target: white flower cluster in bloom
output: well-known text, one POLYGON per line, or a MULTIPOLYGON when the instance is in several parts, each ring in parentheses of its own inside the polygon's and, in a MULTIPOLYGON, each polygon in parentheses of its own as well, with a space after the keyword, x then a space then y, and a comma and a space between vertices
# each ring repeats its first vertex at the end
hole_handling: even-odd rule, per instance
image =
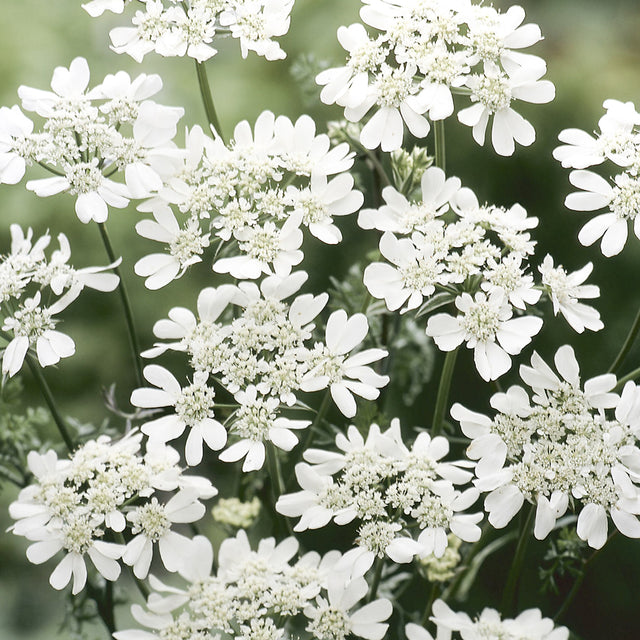
POLYGON ((381 433, 377 425, 371 425, 366 441, 354 426, 349 427, 347 435, 339 434, 335 439, 340 453, 308 448, 303 455, 307 462, 296 465, 295 474, 303 491, 280 496, 275 509, 287 517, 302 516, 293 531, 322 528, 332 521, 343 526, 357 519, 361 522, 356 542, 367 558, 387 556, 397 563, 410 563, 415 555, 442 557, 448 545, 448 531, 452 532, 463 541, 474 542, 480 538, 481 531, 477 524, 482 518, 482 513, 462 513, 478 499, 479 493, 473 486, 461 491, 454 486, 468 483, 474 474, 462 468, 469 462, 441 462, 450 449, 445 437, 432 438, 425 432, 420 433, 409 450, 403 443, 397 418, 388 431, 381 433), (416 541, 410 533, 415 526, 420 531, 416 541))
POLYGON ((211 543, 202 536, 196 536, 191 543, 191 556, 179 572, 189 585, 183 589, 167 586, 155 578, 151 581, 155 592, 149 596, 146 610, 138 605, 132 605, 133 618, 151 631, 132 629, 113 633, 115 640, 211 640, 223 636, 237 640, 278 640, 291 637, 309 637, 327 640, 342 640, 354 636, 372 640, 382 640, 389 626, 385 622, 392 614, 392 604, 384 597, 359 607, 369 589, 364 575, 371 565, 360 560, 351 552, 344 554, 332 550, 323 556, 311 551, 294 561, 299 546, 296 538, 290 537, 277 544, 273 538, 261 539, 256 551, 252 550, 245 531, 241 529, 235 537, 224 540, 219 549, 216 574, 212 575, 213 553, 211 543), (305 620, 308 636, 300 634, 300 628, 293 621, 296 616, 305 620))
POLYGON ((468 95, 474 104, 458 112, 458 121, 473 128, 473 138, 483 146, 489 118, 493 116, 491 136, 493 146, 498 155, 513 155, 516 142, 527 147, 535 141, 535 131, 531 124, 511 107, 515 100, 544 104, 554 99, 555 89, 551 82, 539 79, 546 73, 546 63, 541 58, 519 51, 543 39, 536 24, 522 24, 526 14, 520 6, 511 6, 504 15, 490 5, 476 5, 467 0, 364 0, 360 15, 364 23, 377 31, 372 37, 360 22, 338 29, 338 39, 349 56, 344 66, 323 71, 315 79, 322 87, 321 100, 327 104, 335 103, 345 108, 345 117, 352 122, 358 122, 375 107, 375 112, 361 130, 360 141, 368 149, 396 150, 402 147, 404 124, 415 137, 424 138, 430 131, 430 121, 443 120, 454 113, 453 92, 468 95))
POLYGON ((511 386, 506 393, 496 393, 491 400, 491 405, 498 413, 493 419, 455 404, 450 413, 460 423, 464 434, 472 440, 467 453, 470 458, 477 460, 475 485, 486 493, 485 506, 493 527, 502 528, 518 513, 525 501, 536 505, 534 536, 543 540, 553 529, 557 520, 569 509, 579 511, 576 534, 594 548, 600 548, 606 543, 609 514, 620 533, 629 537, 640 538, 640 523, 636 516, 640 514, 640 450, 638 443, 640 432, 640 391, 633 382, 627 382, 620 396, 612 391, 616 385, 616 375, 604 374, 586 381, 581 390, 578 364, 572 348, 566 344, 555 354, 555 363, 559 376, 534 352, 530 366, 520 366, 520 376, 533 391, 531 399, 523 387, 511 386))
MULTIPOLYGON (((443 601, 438 599, 434 602, 430 619, 437 626, 437 638, 447 639, 456 638, 467 640, 568 640, 570 633, 566 627, 555 627, 552 619, 543 617, 539 609, 529 609, 520 613, 515 619, 508 618, 502 619, 500 613, 493 609, 485 608, 477 618, 472 619, 464 612, 455 612, 443 601), (455 636, 452 632, 458 632, 455 636)), ((421 626, 411 623, 405 626, 406 635, 408 640, 433 640, 433 636, 421 626)))
POLYGON ((421 200, 413 203, 391 185, 381 191, 385 204, 378 209, 362 209, 357 222, 364 229, 377 229, 384 232, 379 244, 380 254, 387 262, 376 262, 366 266, 363 282, 373 297, 384 300, 389 310, 403 313, 426 305, 437 294, 445 297, 444 302, 454 302, 458 312, 456 316, 441 312, 429 318, 425 331, 443 351, 452 351, 464 343, 473 350, 476 368, 484 380, 494 380, 511 368, 511 355, 518 355, 542 327, 542 319, 526 312, 539 302, 543 290, 552 301, 555 314, 561 313, 576 331, 603 329, 598 311, 578 300, 600 296, 598 286, 583 284, 591 270, 591 263, 575 273, 567 273, 562 266, 554 267, 552 258, 547 256, 540 267, 542 282, 538 286, 527 270, 536 245, 528 233, 539 222, 516 203, 509 209, 488 205, 481 206, 475 194, 455 177, 447 178, 441 168, 429 167, 421 178, 421 200))
MULTIPOLYGON (((243 59, 252 51, 270 61, 285 58, 286 54, 273 38, 285 35, 289 29, 290 14, 295 0, 143 0, 144 8, 135 12, 131 27, 116 27, 110 33, 112 48, 116 53, 126 53, 139 62, 150 52, 155 52, 163 56, 188 56, 200 62, 207 60, 218 52, 211 43, 230 36, 239 40, 243 59)), ((98 17, 108 10, 118 14, 123 12, 126 0, 91 0, 81 6, 93 17, 98 17)))
POLYGON ((172 142, 178 121, 184 113, 183 108, 162 106, 148 99, 162 88, 160 76, 142 74, 132 80, 125 71, 107 75, 101 84, 89 90, 90 71, 86 60, 78 56, 67 68, 59 67, 54 70, 50 92, 21 85, 18 91, 24 110, 34 112, 45 120, 41 131, 34 133, 32 121, 24 115, 18 106, 0 108, 0 183, 16 184, 24 176, 27 164, 39 163, 56 175, 27 182, 27 188, 42 198, 66 191, 76 197, 75 211, 83 224, 93 220, 100 223, 108 218, 108 207, 125 208, 131 198, 143 198, 157 192, 162 186, 165 175, 181 165, 181 153, 172 142), (111 175, 124 170, 125 184, 112 180, 111 175))
POLYGON ((307 278, 306 272, 295 272, 285 277, 268 276, 259 287, 252 281, 203 289, 198 298, 198 318, 186 308, 173 308, 168 318, 155 324, 154 334, 163 341, 143 354, 148 357, 158 356, 168 349, 188 353, 194 373, 192 383, 183 388, 169 371, 157 365, 146 366, 144 377, 157 388, 136 389, 130 400, 135 406, 147 408, 174 407, 175 412, 144 424, 141 429, 153 441, 166 442, 178 437, 189 427, 185 453, 188 465, 198 464, 202 458, 204 441, 210 449, 218 450, 225 447, 228 429, 236 441, 219 456, 222 460, 230 462, 245 458, 243 471, 259 469, 264 465, 266 441, 287 452, 297 444, 299 438, 291 431, 305 428, 311 423, 307 420, 293 420, 281 415, 281 409, 295 405, 298 391, 317 391, 328 387, 339 409, 350 418, 356 413, 355 394, 371 400, 378 397, 379 389, 390 380, 367 366, 388 354, 383 349, 367 349, 348 355, 366 338, 368 323, 363 313, 348 318, 344 311, 336 311, 328 318, 325 341, 312 343, 313 321, 327 303, 328 295, 301 294, 289 303, 285 300, 298 291, 307 278), (215 392, 208 380, 211 376, 235 397, 238 407, 227 419, 224 426, 214 418, 215 392), (242 309, 238 317, 226 322, 223 315, 230 303, 242 309))
POLYGON ((11 234, 11 248, 8 254, 0 257, 0 302, 7 311, 2 324, 3 338, 7 341, 2 358, 2 373, 13 377, 21 368, 30 348, 34 349, 41 367, 53 365, 75 353, 75 343, 70 337, 55 328, 59 320, 55 317, 77 298, 84 286, 101 291, 113 291, 120 281, 117 275, 103 272, 118 265, 120 261, 104 267, 88 267, 76 269, 68 263, 72 253, 67 237, 62 233, 58 235, 59 248, 46 257, 45 252, 51 241, 51 236, 47 233, 34 241, 31 227, 26 234, 18 224, 12 224, 10 228, 11 234), (42 303, 43 293, 48 304, 42 303), (52 295, 58 296, 56 300, 51 300, 52 295))
POLYGON ((234 497, 228 498, 220 498, 215 506, 212 508, 211 513, 214 520, 219 523, 240 529, 246 529, 250 527, 257 518, 261 508, 261 504, 260 499, 256 496, 250 501, 244 502, 239 499, 234 497))
POLYGON ((152 558, 153 547, 157 545, 164 567, 170 571, 179 570, 190 547, 190 539, 172 530, 172 524, 193 522, 203 517, 206 507, 198 500, 212 498, 218 492, 207 478, 182 475, 178 453, 170 447, 148 447, 145 456, 139 453, 142 434, 133 432, 113 443, 106 435, 81 445, 67 460, 60 460, 52 449, 43 454, 33 451, 28 454, 28 465, 36 481, 21 491, 17 500, 10 505, 9 514, 17 521, 12 528, 14 534, 25 537, 33 543, 27 548, 27 558, 34 564, 44 563, 60 551, 66 552, 51 575, 50 582, 55 589, 63 589, 73 577, 73 595, 83 589, 87 579, 85 556, 89 557, 97 570, 106 580, 117 580, 121 570, 118 560, 130 565, 138 578, 147 577, 152 558), (157 492, 177 492, 165 503, 153 495, 157 492), (124 544, 114 542, 116 532, 129 540, 124 544))
POLYGON ((140 205, 139 210, 152 212, 155 220, 143 220, 135 227, 140 235, 168 245, 168 252, 152 254, 141 259, 135 266, 136 273, 147 278, 146 287, 157 290, 183 274, 188 266, 201 260, 201 255, 215 238, 219 241, 212 268, 219 273, 229 273, 235 278, 256 279, 265 274, 287 275, 305 257, 301 249, 304 228, 323 242, 333 244, 340 242, 342 237, 333 217, 351 214, 360 208, 364 199, 362 193, 353 189, 354 179, 348 172, 354 161, 347 142, 332 147, 327 134, 316 135, 315 122, 304 114, 294 123, 284 116, 276 117, 266 110, 257 119, 253 133, 248 122, 244 121, 235 126, 233 142, 227 147, 220 138, 212 139, 196 126, 187 135, 185 159, 158 196, 140 205))
POLYGON ((594 135, 578 129, 568 129, 561 132, 559 138, 564 144, 555 149, 553 155, 566 168, 574 168, 569 177, 571 184, 581 190, 567 195, 565 206, 576 211, 594 211, 607 208, 606 212, 598 215, 585 224, 577 237, 584 246, 589 246, 601 239, 601 250, 604 256, 610 257, 621 252, 627 240, 629 223, 633 223, 634 234, 640 239, 640 154, 640 116, 633 103, 609 99, 604 101, 605 114, 599 120, 600 132, 594 135), (601 164, 608 161, 617 167, 611 181, 585 168, 601 164))

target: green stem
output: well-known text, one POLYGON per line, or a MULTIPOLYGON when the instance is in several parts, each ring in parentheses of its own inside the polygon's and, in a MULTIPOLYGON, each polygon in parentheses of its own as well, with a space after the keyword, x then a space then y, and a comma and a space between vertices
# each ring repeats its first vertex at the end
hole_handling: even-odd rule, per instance
POLYGON ((614 361, 609 368, 608 373, 615 373, 622 363, 628 354, 640 330, 640 308, 637 313, 631 328, 626 338, 624 343, 614 361))
POLYGON ((316 431, 329 407, 331 398, 330 391, 327 389, 317 413, 312 423, 307 430, 307 432, 300 448, 300 456, 310 447, 316 431))
POLYGON ((616 385, 613 390, 613 391, 617 392, 621 390, 627 382, 632 381, 640 377, 640 368, 637 368, 618 380, 616 385))
POLYGON ((213 100, 206 70, 205 64, 197 61, 195 63, 200 91, 208 123, 213 127, 223 141, 224 143, 224 137, 217 114, 213 100))
POLYGON ((446 169, 445 137, 444 120, 438 120, 433 123, 435 142, 435 166, 445 171, 446 169))
POLYGON ((69 432, 66 424, 59 412, 53 395, 39 366, 33 360, 31 356, 27 355, 26 360, 30 369, 38 384, 55 423, 69 452, 73 451, 75 446, 69 432))
MULTIPOLYGON (((265 443, 267 461, 272 490, 274 510, 275 510, 275 505, 279 497, 285 493, 285 486, 276 449, 272 442, 265 443)), ((289 535, 294 535, 289 518, 279 515, 284 521, 289 535)))
MULTIPOLYGON (((132 310, 127 292, 120 269, 116 266, 113 270, 119 278, 118 290, 125 316, 128 333, 129 342, 133 360, 136 382, 139 388, 144 386, 142 372, 142 362, 140 356, 140 346, 136 331, 132 310)), ((115 263, 117 259, 109 238, 106 227, 104 223, 98 223, 98 225, 103 243, 110 261, 115 263)))
POLYGON ((458 348, 448 352, 445 358, 436 399, 436 403, 433 416, 432 425, 432 437, 439 435, 441 431, 444 418, 445 410, 447 403, 457 356, 458 352, 458 348))
POLYGON ((384 557, 377 557, 375 563, 375 570, 373 580, 369 591, 367 597, 366 601, 367 603, 371 602, 375 599, 380 582, 384 565, 384 557))
POLYGON ((439 586, 437 582, 434 582, 430 591, 429 599, 428 599, 422 619, 421 626, 425 627, 429 621, 429 617, 434 602, 438 594, 439 586))
POLYGON ((501 608, 501 613, 505 616, 512 614, 516 603, 522 568, 530 536, 534 510, 533 505, 527 505, 528 512, 524 520, 513 560, 509 572, 503 596, 501 608))
POLYGON ((24 488, 26 486, 24 482, 16 477, 11 473, 7 470, 0 468, 0 478, 3 478, 16 486, 20 488, 24 488))
POLYGON ((587 570, 589 566, 617 533, 617 530, 610 534, 605 544, 599 549, 594 552, 585 562, 582 568, 582 571, 577 578, 563 603, 553 618, 554 622, 559 621, 565 613, 573 601, 579 590, 586 575, 587 570))
POLYGON ((110 635, 111 636, 116 630, 114 611, 113 594, 113 586, 111 582, 106 582, 104 591, 98 588, 87 581, 86 585, 87 593, 95 602, 99 615, 110 635))

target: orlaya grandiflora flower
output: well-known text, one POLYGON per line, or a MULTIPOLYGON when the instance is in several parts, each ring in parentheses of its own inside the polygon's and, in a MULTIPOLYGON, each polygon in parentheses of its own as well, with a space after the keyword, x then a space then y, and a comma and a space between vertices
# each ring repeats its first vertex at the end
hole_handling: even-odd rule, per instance
POLYGON ((442 351, 452 351, 466 341, 468 348, 474 348, 474 362, 482 378, 486 380, 495 380, 511 368, 511 355, 518 355, 522 350, 541 329, 543 322, 539 317, 529 316, 512 318, 513 312, 501 290, 495 290, 488 296, 480 292, 473 298, 466 292, 456 298, 455 303, 460 313, 457 317, 442 313, 429 318, 426 331, 442 351))
POLYGON ((9 108, 4 106, 0 108, 0 183, 9 184, 17 184, 25 174, 26 166, 25 158, 18 151, 33 131, 33 122, 23 114, 18 105, 9 108))
POLYGON ((520 367, 521 378, 534 390, 532 400, 521 386, 513 386, 507 392, 493 395, 490 405, 500 413, 495 419, 468 410, 455 403, 450 413, 461 425, 463 432, 473 440, 468 450, 469 457, 478 460, 475 485, 486 493, 485 504, 491 524, 498 529, 506 526, 527 501, 536 506, 534 533, 536 538, 543 539, 550 533, 571 502, 577 508, 581 505, 577 523, 577 535, 595 549, 606 543, 609 514, 620 532, 629 537, 640 538, 640 487, 636 484, 640 467, 640 449, 637 443, 640 430, 639 391, 634 383, 628 382, 621 397, 612 392, 617 382, 614 374, 605 374, 586 381, 581 389, 578 363, 571 347, 565 344, 555 354, 555 364, 560 377, 535 353, 530 365, 520 367), (606 410, 613 410, 615 420, 607 418, 606 410))
POLYGON ((76 286, 72 288, 49 307, 41 306, 41 295, 39 291, 32 298, 28 298, 13 315, 5 319, 2 327, 3 331, 10 331, 14 336, 5 348, 2 361, 2 373, 11 376, 15 375, 21 368, 30 347, 35 347, 38 361, 43 368, 58 363, 60 359, 72 356, 75 352, 75 344, 72 338, 54 329, 57 321, 53 316, 65 309, 79 295, 81 287, 76 286))
POLYGON ((608 206, 608 211, 598 215, 583 226, 578 235, 579 241, 585 246, 590 246, 601 238, 601 250, 604 256, 610 257, 621 252, 625 245, 628 235, 628 223, 632 222, 635 236, 640 238, 640 217, 638 213, 640 206, 640 181, 637 176, 625 172, 614 176, 614 186, 594 172, 585 170, 575 170, 570 173, 569 179, 572 185, 582 190, 568 195, 565 201, 567 208, 577 211, 594 211, 608 206))
POLYGON ((136 274, 146 278, 145 286, 152 290, 162 288, 185 273, 188 267, 201 261, 201 255, 205 248, 209 246, 209 233, 202 233, 197 218, 190 218, 184 228, 180 227, 169 205, 157 201, 152 208, 154 220, 145 219, 138 222, 135 227, 138 234, 143 237, 168 244, 169 253, 156 253, 147 255, 136 262, 134 269, 136 274))
POLYGON ((379 389, 388 383, 389 377, 378 374, 366 365, 379 360, 388 354, 387 350, 375 348, 367 349, 347 357, 350 352, 364 340, 368 332, 368 322, 366 316, 360 313, 348 318, 345 311, 339 310, 332 313, 327 322, 325 345, 317 344, 311 356, 311 370, 304 376, 301 387, 305 391, 316 391, 329 387, 332 398, 342 413, 347 417, 353 417, 356 412, 356 404, 353 393, 369 400, 375 400, 379 395, 379 389))
POLYGON ((262 468, 266 453, 265 442, 270 442, 278 448, 289 451, 298 443, 298 437, 291 431, 307 428, 312 422, 307 420, 294 420, 278 415, 279 399, 259 395, 256 386, 251 385, 245 390, 238 391, 235 395, 235 399, 240 405, 229 428, 232 433, 241 439, 230 446, 220 454, 219 458, 226 462, 234 462, 244 458, 243 471, 250 471, 262 468))
POLYGON ((201 371, 194 372, 193 383, 183 388, 172 374, 166 369, 157 365, 149 365, 144 368, 144 377, 157 388, 142 388, 134 390, 131 396, 131 402, 135 407, 146 408, 174 407, 175 413, 146 422, 141 429, 152 440, 165 443, 180 436, 188 426, 189 432, 185 447, 185 456, 187 464, 191 466, 199 464, 203 456, 203 441, 211 450, 221 450, 227 442, 227 432, 223 425, 214 418, 214 388, 207 385, 209 374, 201 371))
POLYGON ((475 104, 458 112, 458 118, 461 123, 472 127, 474 140, 480 145, 484 144, 486 130, 490 116, 494 117, 491 131, 492 145, 497 153, 504 156, 511 156, 515 151, 515 141, 524 146, 530 146, 535 141, 535 131, 532 125, 512 108, 511 104, 514 99, 535 103, 548 103, 555 97, 555 88, 551 82, 540 79, 546 71, 546 64, 540 59, 538 63, 516 68, 508 67, 506 73, 493 63, 485 63, 484 75, 470 75, 465 84, 471 89, 471 98, 475 104))
POLYGON ((186 488, 177 492, 166 504, 162 504, 155 498, 129 512, 126 517, 131 523, 134 536, 127 544, 122 556, 123 563, 132 566, 135 577, 142 579, 147 576, 153 555, 153 546, 157 543, 162 563, 168 571, 175 572, 181 567, 190 549, 190 539, 172 530, 172 525, 176 523, 191 523, 203 518, 206 508, 199 500, 200 494, 195 488, 186 488))

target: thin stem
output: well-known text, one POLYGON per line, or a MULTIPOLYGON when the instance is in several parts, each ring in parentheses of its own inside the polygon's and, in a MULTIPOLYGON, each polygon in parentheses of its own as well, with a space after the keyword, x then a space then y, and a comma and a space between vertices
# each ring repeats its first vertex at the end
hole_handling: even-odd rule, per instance
POLYGON ((510 615, 513 611, 517 598, 518 593, 522 567, 524 560, 528 543, 530 539, 530 532, 534 511, 533 505, 528 505, 528 512, 523 523, 515 553, 509 572, 502 600, 501 612, 505 615, 510 615))
POLYGON ((113 592, 113 585, 107 580, 104 591, 92 585, 88 580, 86 586, 88 595, 95 601, 98 613, 106 628, 111 636, 116 630, 114 613, 113 592))
POLYGON ((311 446, 315 432, 319 426, 329 406, 331 398, 330 391, 327 390, 324 396, 318 411, 312 423, 308 428, 300 450, 301 454, 311 446))
POLYGON ((582 571, 574 583, 563 603, 553 618, 554 622, 556 622, 561 619, 575 598, 585 578, 588 567, 602 551, 610 541, 618 533, 617 530, 610 534, 604 545, 593 553, 585 562, 582 568, 582 571))
MULTIPOLYGON (((142 372, 142 362, 140 356, 140 346, 136 331, 132 310, 127 292, 120 269, 117 265, 113 270, 119 278, 118 290, 125 316, 128 333, 129 342, 133 360, 136 382, 139 387, 144 386, 142 372)), ((101 236, 104 245, 109 259, 112 263, 118 261, 109 238, 106 227, 103 223, 98 223, 101 236)))
POLYGON ((608 373, 615 373, 622 363, 628 354, 640 330, 640 308, 637 313, 631 328, 619 352, 614 361, 609 368, 608 373))
POLYGON ((452 351, 448 352, 446 356, 441 375, 432 422, 432 436, 435 437, 441 432, 444 418, 445 410, 447 403, 457 356, 458 352, 458 347, 452 351))
POLYGON ((27 355, 26 360, 38 384, 55 423, 69 452, 73 451, 75 445, 71 437, 65 422, 58 410, 54 397, 39 366, 33 360, 31 356, 27 355))
POLYGON ((445 137, 444 120, 438 120, 434 122, 435 152, 435 166, 445 171, 446 169, 445 137))
MULTIPOLYGON (((285 493, 285 484, 283 479, 278 457, 276 449, 272 442, 266 442, 266 451, 267 461, 273 496, 273 504, 275 510, 275 505, 279 497, 285 493)), ((287 530, 290 535, 293 535, 293 531, 289 519, 285 516, 280 516, 284 519, 287 530)))
POLYGON ((384 557, 377 557, 375 563, 375 570, 373 580, 369 591, 367 597, 366 602, 369 603, 375 599, 380 582, 382 574, 384 563, 384 557))
POLYGON ((434 582, 430 591, 429 599, 428 599, 421 622, 421 626, 425 627, 429 621, 429 615, 431 611, 434 602, 437 596, 439 586, 437 582, 434 582))
POLYGON ((630 372, 630 373, 619 379, 616 385, 613 390, 617 392, 621 390, 627 382, 632 381, 640 377, 640 368, 637 368, 630 372))
POLYGON ((205 65, 206 64, 196 61, 195 62, 200 91, 208 123, 213 127, 223 141, 224 143, 224 136, 219 121, 213 100, 205 65))

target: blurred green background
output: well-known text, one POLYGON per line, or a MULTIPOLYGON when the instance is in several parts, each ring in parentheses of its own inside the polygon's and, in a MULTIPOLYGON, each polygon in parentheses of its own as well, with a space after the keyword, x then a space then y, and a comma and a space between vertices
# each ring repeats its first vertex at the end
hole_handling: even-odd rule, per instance
MULTIPOLYGON (((605 261, 596 247, 582 248, 575 238, 586 217, 562 207, 569 188, 567 173, 550 157, 560 130, 567 127, 595 130, 606 97, 640 102, 640 2, 632 0, 531 0, 521 2, 527 12, 527 21, 539 23, 546 39, 532 50, 548 60, 548 78, 556 84, 558 98, 548 106, 524 105, 521 112, 533 122, 539 139, 531 149, 518 148, 514 157, 503 159, 473 143, 469 130, 451 119, 446 123, 448 173, 458 176, 484 200, 507 206, 518 201, 541 220, 535 234, 540 260, 548 250, 571 271, 592 260, 596 265, 591 281, 601 286, 602 297, 596 304, 607 327, 601 333, 577 336, 562 319, 548 323, 534 345, 547 358, 567 340, 575 346, 585 377, 604 372, 620 346, 640 303, 640 242, 632 237, 621 255, 605 261)), ((183 126, 205 123, 192 60, 147 56, 142 66, 107 49, 109 28, 126 23, 128 18, 108 14, 93 20, 80 8, 80 0, 2 0, 0 30, 0 105, 18 103, 16 89, 21 84, 47 89, 54 66, 67 65, 77 54, 88 58, 94 85, 107 74, 123 68, 133 75, 143 71, 161 73, 165 86, 157 101, 186 108, 183 126)), ((296 0, 290 33, 280 40, 288 59, 269 63, 252 54, 243 61, 236 41, 224 42, 207 66, 220 119, 227 136, 240 119, 253 120, 264 108, 295 118, 306 111, 315 117, 321 130, 325 121, 342 117, 339 109, 324 106, 291 75, 291 69, 306 53, 333 66, 342 63, 342 51, 334 35, 338 26, 356 21, 360 3, 356 0, 296 0)), ((126 409, 133 378, 117 295, 87 293, 65 314, 65 329, 76 341, 77 355, 46 374, 65 414, 100 424, 105 415, 100 392, 114 381, 120 405, 126 409)), ((585 640, 640 638, 636 607, 640 597, 640 542, 618 539, 598 557, 565 621, 585 640)), ((46 583, 53 564, 35 568, 24 559, 25 541, 6 534, 0 540, 0 640, 35 640, 54 638, 63 619, 65 596, 54 592, 46 583)), ((107 263, 96 226, 79 224, 69 196, 40 199, 18 187, 0 186, 0 251, 7 251, 10 222, 34 227, 36 234, 65 232, 70 238, 76 267, 107 263)), ((132 209, 111 212, 108 225, 116 251, 123 254, 125 271, 143 346, 152 344, 152 324, 175 305, 193 306, 198 289, 211 281, 207 264, 159 292, 148 292, 131 271, 136 259, 156 249, 132 232, 139 215, 132 209)), ((345 221, 346 243, 304 262, 316 289, 325 285, 330 264, 334 275, 346 273, 354 249, 375 246, 376 236, 357 234, 354 221, 345 221)), ((486 395, 475 392, 478 380, 467 353, 459 361, 451 397, 481 411, 487 408, 486 395)), ((471 606, 497 605, 496 589, 505 577, 498 570, 482 578, 487 597, 476 596, 471 606)), ((520 607, 545 605, 546 600, 537 593, 536 566, 525 575, 526 590, 520 607)), ((0 495, 0 530, 11 524, 5 509, 16 493, 7 486, 0 495)), ((640 349, 636 346, 624 365, 624 372, 640 366, 640 349)), ((533 544, 530 561, 540 557, 544 546, 533 544)), ((518 376, 512 371, 503 384, 515 382, 518 376)), ((430 387, 425 392, 426 399, 436 392, 430 387)), ((511 3, 495 2, 503 10, 511 3)), ((105 637, 99 627, 94 637, 105 637)))

